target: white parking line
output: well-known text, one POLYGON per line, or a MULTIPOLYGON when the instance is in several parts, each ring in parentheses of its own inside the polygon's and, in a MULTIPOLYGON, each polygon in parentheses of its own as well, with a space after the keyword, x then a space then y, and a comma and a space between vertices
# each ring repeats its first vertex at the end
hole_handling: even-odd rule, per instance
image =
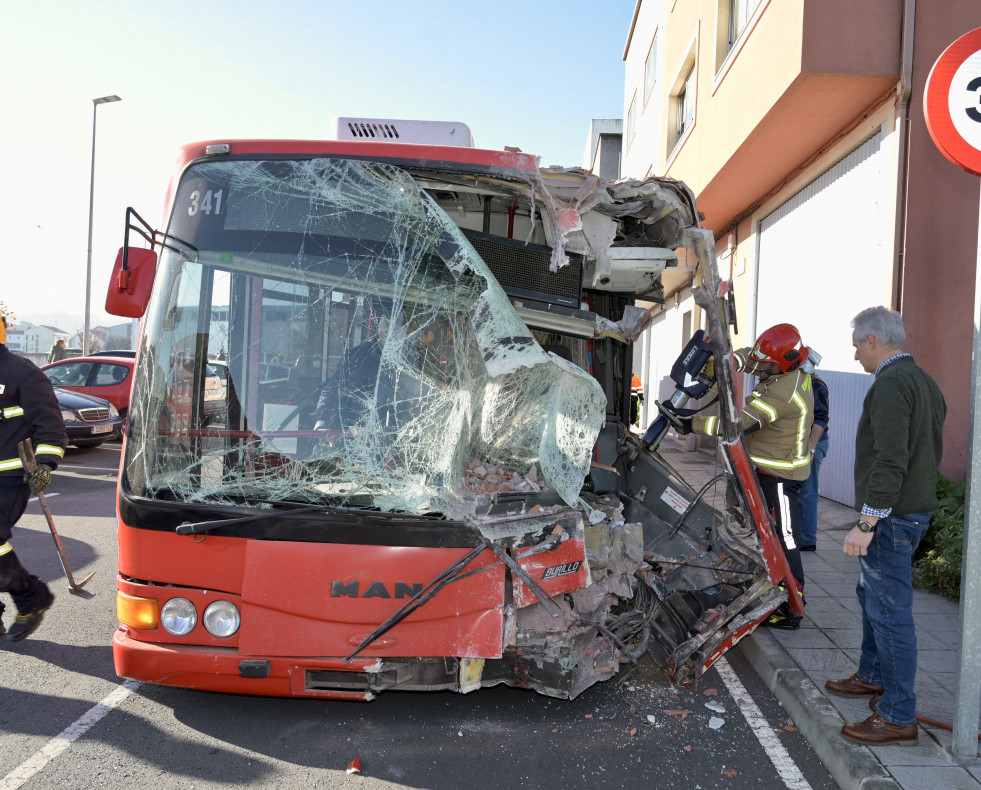
POLYGON ((723 656, 714 665, 732 697, 736 700, 738 706, 779 775, 789 790, 811 790, 811 787, 794 761, 773 731, 772 727, 750 696, 732 668, 723 656))
POLYGON ((133 691, 141 685, 139 681, 126 680, 99 703, 84 714, 66 729, 56 736, 37 752, 12 771, 0 781, 0 790, 16 790, 38 773, 52 760, 58 756, 87 731, 116 707, 133 691))
MULTIPOLYGON (((106 470, 104 475, 83 474, 67 471, 62 471, 60 468, 57 473, 57 478, 69 478, 89 480, 98 480, 107 481, 115 483, 117 470, 106 470)), ((50 496, 50 494, 45 495, 50 496)))
MULTIPOLYGON (((47 499, 60 495, 58 492, 52 492, 45 495, 47 499)), ((38 501, 38 496, 33 497, 29 498, 28 503, 38 501)))

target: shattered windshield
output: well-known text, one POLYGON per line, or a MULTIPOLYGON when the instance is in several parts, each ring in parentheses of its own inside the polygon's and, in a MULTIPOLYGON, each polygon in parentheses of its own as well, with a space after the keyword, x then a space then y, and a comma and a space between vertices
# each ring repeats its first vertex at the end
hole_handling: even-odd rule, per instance
POLYGON ((458 518, 472 514, 479 494, 466 486, 468 467, 483 463, 542 482, 569 504, 576 504, 607 402, 601 388, 584 370, 543 350, 462 232, 406 172, 392 165, 340 159, 210 162, 191 166, 180 184, 168 233, 188 243, 163 250, 143 336, 126 459, 127 485, 136 495, 183 501, 307 501, 458 518))

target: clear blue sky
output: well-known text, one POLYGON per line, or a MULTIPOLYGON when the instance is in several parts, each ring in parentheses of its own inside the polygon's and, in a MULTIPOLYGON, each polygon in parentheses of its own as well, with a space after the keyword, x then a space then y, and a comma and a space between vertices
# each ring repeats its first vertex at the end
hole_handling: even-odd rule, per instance
POLYGON ((544 165, 580 166, 590 119, 622 117, 624 68, 622 53, 636 0, 498 0, 487 5, 448 0, 350 2, 338 0, 213 2, 206 0, 38 0, 20 3, 0 0, 0 97, 6 169, 0 205, 1 300, 26 319, 57 313, 83 315, 93 98, 117 93, 124 100, 98 109, 92 292, 93 325, 104 322, 104 294, 115 251, 122 242, 124 209, 131 204, 152 223, 161 224, 164 190, 178 146, 194 140, 249 137, 330 138, 336 115, 462 121, 470 126, 477 146, 497 150, 508 144, 541 156, 544 165))

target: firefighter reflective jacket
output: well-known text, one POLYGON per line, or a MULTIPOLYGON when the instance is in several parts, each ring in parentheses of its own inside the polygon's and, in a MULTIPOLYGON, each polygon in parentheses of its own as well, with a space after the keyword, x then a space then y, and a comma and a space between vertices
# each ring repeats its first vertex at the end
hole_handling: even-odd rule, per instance
MULTIPOLYGON (((790 373, 773 375, 760 380, 746 401, 741 417, 746 444, 752 461, 763 470, 781 478, 798 481, 807 479, 810 473, 809 435, 813 421, 814 399, 811 375, 799 369, 790 373)), ((695 433, 714 435, 718 432, 718 417, 696 417, 692 420, 692 428, 695 433)), ((749 348, 734 352, 734 360, 737 370, 746 370, 749 348)))
POLYGON ((18 450, 18 442, 32 438, 37 463, 56 468, 63 455, 67 442, 64 420, 51 383, 41 370, 31 362, 10 352, 5 345, 0 344, 0 486, 22 482, 24 473, 18 450))

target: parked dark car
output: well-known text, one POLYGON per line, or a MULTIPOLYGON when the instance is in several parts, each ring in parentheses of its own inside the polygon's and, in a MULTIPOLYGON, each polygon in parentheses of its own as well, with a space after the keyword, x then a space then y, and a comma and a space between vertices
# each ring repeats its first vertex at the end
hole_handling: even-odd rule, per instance
POLYGON ((96 397, 55 387, 54 390, 61 408, 69 443, 79 448, 87 448, 96 447, 109 439, 120 439, 124 422, 117 410, 109 401, 96 397))
POLYGON ((109 350, 107 351, 100 351, 92 352, 87 356, 94 357, 108 356, 113 357, 121 357, 135 359, 136 355, 136 350, 109 350))

